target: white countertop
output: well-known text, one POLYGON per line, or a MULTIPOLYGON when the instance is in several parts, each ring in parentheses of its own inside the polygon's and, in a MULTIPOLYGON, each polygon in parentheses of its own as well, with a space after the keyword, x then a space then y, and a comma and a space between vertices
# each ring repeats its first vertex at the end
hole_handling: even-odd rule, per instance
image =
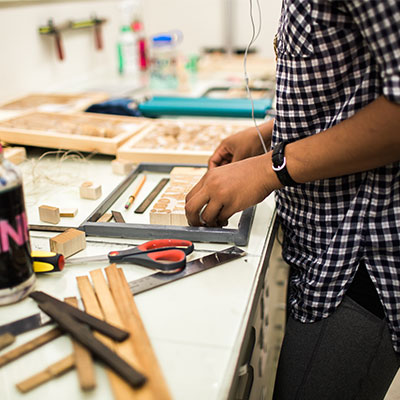
MULTIPOLYGON (((247 252, 246 256, 196 275, 135 296, 136 303, 173 397, 178 400, 210 400, 225 399, 228 395, 245 329, 268 241, 274 216, 274 196, 270 196, 257 206, 248 246, 242 248, 247 252)), ((89 393, 82 392, 77 381, 76 371, 71 371, 25 394, 20 394, 14 385, 72 352, 71 340, 65 335, 28 354, 0 369, 1 400, 20 399, 100 399, 105 400, 113 398, 108 380, 102 365, 96 362, 97 388, 89 393)), ((93 263, 84 265, 66 266, 63 272, 38 276, 36 288, 59 298, 79 295, 75 279, 78 275, 87 275, 91 269, 107 267, 106 263, 93 263)), ((33 195, 28 192, 29 185, 27 181, 25 188, 29 223, 36 223, 37 207, 41 204, 60 202, 59 206, 71 207, 72 198, 81 203, 76 195, 79 185, 63 187, 33 195)), ((111 171, 111 158, 101 157, 78 164, 82 181, 100 177, 103 185, 103 197, 89 205, 92 209, 124 178, 113 175, 111 171)), ((76 256, 100 254, 116 249, 121 249, 121 245, 137 244, 141 241, 133 239, 104 239, 97 237, 87 237, 87 248, 76 256)), ((0 307, 0 325, 37 312, 38 308, 33 300, 28 298, 16 304, 0 307)), ((189 260, 232 246, 227 244, 195 243, 195 252, 190 256, 189 260)), ((31 231, 31 248, 49 250, 48 238, 57 233, 31 231)), ((122 264, 127 280, 131 281, 153 273, 153 271, 139 266, 122 264)), ((1 354, 45 332, 50 327, 44 327, 19 336, 14 344, 3 350, 1 354)), ((73 222, 78 225, 90 210, 84 205, 79 204, 79 220, 73 222)))

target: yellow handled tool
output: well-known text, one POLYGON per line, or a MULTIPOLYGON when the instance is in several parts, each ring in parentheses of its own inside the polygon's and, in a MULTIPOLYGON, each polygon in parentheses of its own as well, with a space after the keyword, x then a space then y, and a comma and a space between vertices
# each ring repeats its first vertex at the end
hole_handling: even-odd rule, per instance
POLYGON ((31 253, 33 260, 33 268, 35 273, 42 273, 62 271, 65 264, 65 260, 63 255, 58 253, 53 252, 39 251, 32 251, 31 253))

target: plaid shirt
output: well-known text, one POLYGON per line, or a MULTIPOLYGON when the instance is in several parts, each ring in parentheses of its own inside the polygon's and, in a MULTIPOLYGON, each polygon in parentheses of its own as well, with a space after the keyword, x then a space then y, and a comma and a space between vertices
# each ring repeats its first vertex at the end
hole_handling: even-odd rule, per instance
MULTIPOLYGON (((382 301, 396 351, 400 353, 400 163, 396 162, 373 170, 284 188, 276 192, 277 209, 284 228, 283 256, 288 263, 294 265, 289 303, 293 317, 303 322, 313 322, 328 316, 338 307, 355 274, 359 261, 363 261, 382 301)), ((280 141, 294 141, 324 131, 350 117, 381 95, 393 102, 400 103, 400 0, 284 0, 277 38, 277 62, 276 117, 273 135, 273 146, 280 141)))

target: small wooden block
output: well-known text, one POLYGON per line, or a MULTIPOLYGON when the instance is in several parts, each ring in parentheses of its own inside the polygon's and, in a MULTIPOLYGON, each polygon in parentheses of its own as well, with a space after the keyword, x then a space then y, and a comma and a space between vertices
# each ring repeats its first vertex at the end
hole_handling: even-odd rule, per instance
POLYGON ((7 147, 9 148, 4 148, 4 155, 7 160, 16 165, 17 165, 23 162, 26 158, 26 149, 23 147, 7 147))
POLYGON ((183 176, 187 175, 192 176, 200 176, 204 175, 207 171, 207 168, 189 167, 175 167, 171 170, 170 175, 172 177, 179 176, 183 176))
POLYGON ((113 217, 114 216, 110 213, 106 213, 102 215, 96 222, 109 222, 113 217))
POLYGON ((118 160, 116 159, 111 162, 112 168, 113 173, 119 175, 126 175, 132 171, 134 167, 134 163, 130 161, 126 160, 118 160))
POLYGON ((102 190, 101 185, 92 183, 88 181, 83 183, 80 187, 80 197, 86 199, 96 200, 97 199, 101 196, 102 192, 102 190))
POLYGON ((64 232, 50 239, 50 250, 54 252, 63 254, 65 258, 66 258, 82 250, 86 247, 85 232, 72 228, 70 228, 64 232))
POLYGON ((158 210, 152 209, 150 212, 150 224, 163 225, 171 225, 171 210, 158 210))
POLYGON ((39 216, 41 221, 49 223, 56 224, 60 222, 60 212, 59 208, 45 205, 41 205, 43 206, 39 206, 39 216))
POLYGON ((188 224, 186 217, 185 210, 178 209, 174 209, 171 214, 171 225, 180 226, 187 226, 188 224))
POLYGON ((63 208, 61 209, 60 210, 60 217, 67 217, 72 218, 76 216, 78 212, 78 209, 76 208, 63 208))

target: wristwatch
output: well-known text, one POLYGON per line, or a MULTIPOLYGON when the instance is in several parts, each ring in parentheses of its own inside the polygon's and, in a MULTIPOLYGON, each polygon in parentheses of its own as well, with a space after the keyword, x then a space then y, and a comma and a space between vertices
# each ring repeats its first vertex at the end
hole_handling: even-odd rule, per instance
POLYGON ((290 175, 287 169, 286 164, 286 157, 284 156, 284 152, 285 146, 289 143, 285 142, 280 142, 274 147, 272 155, 272 168, 275 172, 280 182, 285 186, 295 186, 299 184, 293 180, 290 175))

